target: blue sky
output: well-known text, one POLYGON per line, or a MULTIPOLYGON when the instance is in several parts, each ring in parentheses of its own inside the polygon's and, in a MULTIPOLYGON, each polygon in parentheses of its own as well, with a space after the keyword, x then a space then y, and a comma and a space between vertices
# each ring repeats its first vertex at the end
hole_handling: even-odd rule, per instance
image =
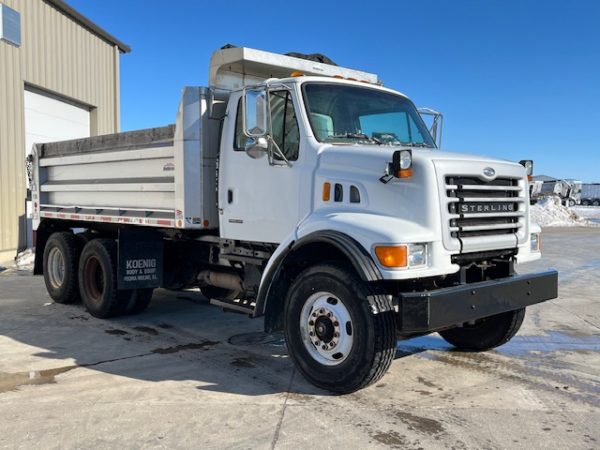
POLYGON ((283 53, 291 51, 324 53, 341 65, 378 73, 386 86, 405 93, 419 106, 430 106, 445 114, 444 149, 484 154, 513 160, 535 159, 535 173, 600 182, 600 1, 533 1, 529 0, 457 1, 353 1, 251 2, 231 1, 209 2, 184 0, 67 0, 69 4, 132 47, 132 53, 121 56, 122 130, 150 127, 174 122, 181 87, 188 85, 206 85, 211 52, 227 43, 283 53))

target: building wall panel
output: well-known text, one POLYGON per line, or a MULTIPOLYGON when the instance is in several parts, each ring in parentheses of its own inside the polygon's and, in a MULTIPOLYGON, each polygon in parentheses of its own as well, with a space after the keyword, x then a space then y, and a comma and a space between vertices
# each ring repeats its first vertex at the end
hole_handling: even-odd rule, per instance
POLYGON ((106 134, 118 131, 118 89, 115 84, 118 71, 118 54, 112 45, 42 0, 0 0, 3 4, 20 12, 22 44, 18 48, 0 41, 0 255, 16 250, 25 238, 22 222, 25 212, 25 163, 24 86, 31 85, 89 106, 93 111, 91 117, 97 122, 90 125, 94 134, 106 134))

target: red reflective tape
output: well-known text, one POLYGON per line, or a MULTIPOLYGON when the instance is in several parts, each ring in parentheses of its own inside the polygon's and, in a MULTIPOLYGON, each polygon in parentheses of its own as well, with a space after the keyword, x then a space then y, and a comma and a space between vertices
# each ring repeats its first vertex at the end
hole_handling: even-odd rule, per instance
POLYGON ((60 218, 66 218, 66 214, 63 213, 59 213, 56 215, 60 218))
POLYGON ((70 217, 71 219, 75 219, 79 220, 80 218, 81 217, 77 214, 71 214, 70 217))
POLYGON ((106 216, 100 216, 100 220, 104 222, 110 222, 112 221, 112 217, 106 216))
POLYGON ((172 222, 171 220, 158 219, 156 223, 160 225, 171 226, 172 222))

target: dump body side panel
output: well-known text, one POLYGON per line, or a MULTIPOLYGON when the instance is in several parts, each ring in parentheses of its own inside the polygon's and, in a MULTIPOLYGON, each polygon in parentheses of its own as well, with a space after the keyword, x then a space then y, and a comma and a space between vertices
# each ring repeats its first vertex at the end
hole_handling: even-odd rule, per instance
POLYGON ((218 122, 210 119, 212 96, 210 90, 203 88, 185 88, 177 117, 176 125, 68 141, 37 145, 34 151, 33 170, 33 186, 34 228, 43 218, 93 222, 112 223, 190 229, 217 228, 216 192, 216 171, 218 122))

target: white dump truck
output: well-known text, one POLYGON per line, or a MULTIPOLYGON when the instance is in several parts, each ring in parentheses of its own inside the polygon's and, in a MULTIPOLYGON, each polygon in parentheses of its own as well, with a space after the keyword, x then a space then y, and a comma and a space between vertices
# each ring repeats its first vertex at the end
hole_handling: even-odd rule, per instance
POLYGON ((410 98, 383 85, 376 75, 304 58, 228 46, 212 54, 208 87, 185 87, 175 125, 63 142, 34 145, 32 156, 32 198, 36 247, 35 274, 43 274, 50 297, 61 304, 81 300, 91 315, 101 318, 141 312, 148 306, 154 289, 199 288, 215 305, 264 319, 266 332, 284 330, 289 354, 302 374, 315 385, 340 393, 353 392, 382 378, 395 356, 397 340, 437 332, 456 348, 481 351, 504 344, 519 331, 527 306, 557 297, 557 272, 516 275, 515 264, 540 259, 540 228, 530 222, 527 173, 523 165, 498 159, 440 151, 410 98))

